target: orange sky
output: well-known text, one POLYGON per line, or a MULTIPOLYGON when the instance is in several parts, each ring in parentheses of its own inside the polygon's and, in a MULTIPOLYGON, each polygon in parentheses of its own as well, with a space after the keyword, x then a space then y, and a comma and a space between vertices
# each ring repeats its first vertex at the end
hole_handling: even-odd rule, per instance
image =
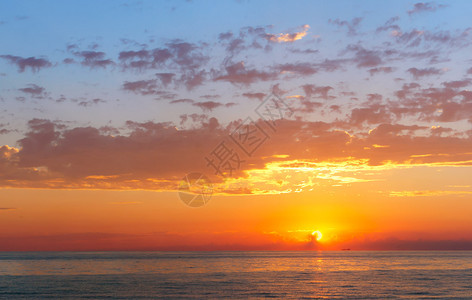
MULTIPOLYGON (((78 190, 0 189, 0 197, 4 199, 0 222, 1 229, 0 250, 121 250, 130 249, 153 250, 174 250, 323 249, 338 250, 344 248, 359 249, 434 249, 470 247, 472 221, 470 217, 472 206, 470 187, 461 182, 454 186, 447 182, 447 172, 458 172, 447 167, 419 167, 412 170, 387 170, 380 172, 376 181, 337 184, 318 182, 311 191, 264 195, 215 195, 205 207, 189 208, 178 197, 177 192, 78 190), (323 232, 323 238, 318 242, 310 241, 310 233, 315 230, 323 232)), ((470 167, 463 167, 464 182, 471 171, 470 167)))
POLYGON ((121 5, 113 1, 56 1, 53 6, 28 0, 0 2, 0 55, 0 250, 301 250, 472 249, 472 66, 471 62, 472 36, 468 12, 472 11, 472 2, 418 3, 408 1, 244 1, 138 1, 121 5), (187 173, 204 173, 212 183, 212 197, 205 207, 192 208, 180 200, 178 191, 187 173), (310 233, 320 231, 323 236, 318 242, 310 233))

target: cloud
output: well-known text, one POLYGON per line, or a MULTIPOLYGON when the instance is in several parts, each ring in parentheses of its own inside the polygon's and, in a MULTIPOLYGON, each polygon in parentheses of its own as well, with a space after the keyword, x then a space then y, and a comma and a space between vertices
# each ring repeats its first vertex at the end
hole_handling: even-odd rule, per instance
POLYGON ((289 49, 290 52, 298 54, 316 54, 320 52, 318 50, 310 49, 303 49, 305 50, 297 49, 289 49))
POLYGON ((365 49, 361 46, 357 45, 349 45, 346 49, 347 52, 353 52, 355 56, 352 60, 357 66, 358 67, 376 67, 381 64, 383 63, 381 56, 381 53, 378 51, 369 50, 365 49))
POLYGON ((207 79, 207 75, 206 71, 202 70, 200 71, 191 71, 187 72, 180 77, 178 81, 177 79, 176 82, 184 85, 187 89, 187 90, 191 90, 198 86, 202 85, 206 80, 207 79))
POLYGON ((395 31, 400 32, 401 30, 401 28, 396 24, 394 23, 397 22, 399 19, 399 17, 393 17, 388 20, 387 20, 383 26, 379 26, 376 30, 377 33, 385 31, 395 31))
POLYGON ((418 79, 422 77, 434 75, 438 75, 442 73, 442 70, 440 69, 435 68, 431 67, 432 68, 417 69, 419 68, 410 68, 406 71, 408 72, 416 79, 418 79))
POLYGON ((287 63, 285 64, 281 64, 276 66, 275 69, 277 69, 280 73, 284 74, 289 73, 287 74, 292 74, 304 76, 312 75, 318 72, 317 68, 307 63, 287 63))
POLYGON ((225 104, 223 103, 213 101, 209 101, 197 102, 191 99, 183 98, 184 99, 179 99, 170 101, 169 103, 172 104, 180 104, 178 103, 190 104, 197 107, 201 108, 203 111, 208 112, 212 111, 217 108, 222 107, 230 107, 236 105, 236 103, 230 102, 225 104))
POLYGON ((434 31, 423 30, 413 29, 409 31, 404 32, 395 30, 390 33, 395 39, 397 43, 405 45, 408 47, 417 47, 424 46, 435 47, 436 49, 440 49, 446 47, 462 48, 470 45, 470 32, 472 29, 469 27, 463 30, 449 31, 448 30, 434 31))
POLYGON ((218 76, 213 80, 218 81, 225 81, 229 82, 233 84, 238 84, 249 85, 255 82, 262 81, 267 81, 276 79, 278 74, 274 73, 259 71, 255 69, 246 69, 244 62, 240 62, 226 67, 226 74, 218 76))
POLYGON ((378 68, 373 68, 368 70, 368 71, 370 74, 372 76, 379 73, 383 73, 387 74, 388 73, 392 73, 395 69, 392 67, 376 67, 378 68))
POLYGON ((148 57, 149 55, 149 51, 142 49, 143 50, 135 51, 123 51, 119 53, 119 60, 125 61, 130 60, 137 58, 140 59, 144 59, 148 57))
POLYGON ((203 102, 196 102, 191 105, 193 105, 198 107, 207 112, 212 111, 216 108, 221 107, 230 107, 236 105, 236 103, 230 102, 225 104, 217 102, 211 101, 207 101, 203 102))
POLYGON ((179 40, 175 40, 164 44, 166 46, 152 49, 141 49, 137 50, 121 51, 118 58, 124 70, 131 69, 137 69, 141 70, 162 68, 165 67, 171 70, 178 70, 183 73, 189 71, 195 73, 209 60, 209 57, 203 53, 204 47, 191 43, 186 42, 179 40))
POLYGON ((145 123, 127 122, 126 126, 131 130, 128 136, 116 135, 108 135, 93 127, 82 127, 66 129, 57 123, 46 120, 33 119, 29 123, 30 131, 19 142, 20 150, 6 146, 0 147, 0 179, 1 185, 31 186, 80 188, 88 184, 102 188, 120 188, 118 184, 131 179, 123 188, 153 186, 160 189, 173 188, 175 183, 171 178, 179 178, 189 170, 201 168, 205 166, 202 154, 208 152, 226 135, 216 119, 212 118, 207 121, 202 120, 198 129, 179 131, 172 125, 167 123, 145 123), (141 183, 134 181, 140 177, 141 183))
MULTIPOLYGON (((123 129, 84 127, 69 128, 60 123, 47 120, 33 119, 28 124, 30 129, 18 143, 19 148, 0 146, 0 187, 49 188, 143 189, 162 190, 175 190, 182 175, 196 170, 210 175, 214 172, 203 159, 239 125, 237 121, 224 126, 215 118, 197 114, 181 115, 181 122, 178 129, 173 123, 136 122, 128 121, 123 129)), ((340 182, 357 182, 365 179, 338 173, 343 168, 332 166, 332 177, 316 173, 322 163, 342 162, 355 165, 356 170, 373 166, 395 167, 395 164, 404 165, 440 164, 447 165, 466 164, 472 160, 470 149, 472 145, 470 138, 458 136, 453 132, 446 130, 441 131, 424 126, 395 124, 391 113, 384 104, 375 102, 369 106, 354 109, 346 121, 336 120, 331 123, 297 120, 277 120, 277 133, 269 136, 270 147, 261 147, 252 157, 244 156, 244 162, 235 174, 234 185, 219 186, 220 178, 212 178, 217 193, 234 193, 243 182, 248 188, 241 193, 279 193, 289 188, 278 184, 273 180, 283 175, 282 170, 303 166, 315 178, 340 182), (358 133, 353 133, 353 128, 359 128, 358 133), (343 128, 348 128, 352 133, 346 132, 343 128)), ((232 105, 209 101, 203 102, 188 102, 207 111, 220 107, 232 105)), ((300 96, 300 110, 310 111, 322 106, 300 96)), ((261 128, 267 126, 263 120, 255 120, 261 128)), ((294 176, 292 186, 300 184, 294 176)), ((470 117, 470 110, 462 114, 470 117)))
POLYGON ((303 25, 302 27, 302 31, 293 33, 281 33, 277 35, 271 34, 266 34, 266 37, 269 41, 281 43, 282 42, 293 42, 297 40, 299 40, 306 36, 307 33, 310 27, 309 25, 303 25))
POLYGON ((434 12, 439 8, 443 8, 444 6, 445 5, 441 5, 437 6, 436 3, 432 2, 417 2, 419 3, 415 3, 412 9, 408 11, 408 15, 411 15, 426 12, 434 12))
POLYGON ((347 31, 348 36, 354 36, 358 34, 358 30, 360 23, 364 19, 360 17, 356 17, 349 21, 337 19, 331 20, 333 19, 329 19, 328 22, 332 24, 336 25, 340 28, 345 27, 348 29, 348 33, 347 31))
POLYGON ((320 109, 323 105, 322 103, 314 101, 312 101, 303 97, 301 98, 300 99, 300 103, 302 106, 302 107, 295 110, 304 113, 311 113, 318 109, 320 109))
POLYGON ((220 33, 218 37, 219 40, 224 40, 231 39, 233 37, 233 33, 231 32, 227 32, 225 33, 220 33))
POLYGON ((193 104, 195 101, 191 99, 184 98, 182 99, 178 99, 170 101, 169 103, 173 104, 184 103, 188 103, 193 104))
POLYGON ((329 91, 333 90, 334 89, 330 86, 318 86, 311 84, 307 84, 302 86, 303 91, 304 90, 306 97, 310 98, 314 96, 315 97, 321 98, 327 100, 335 97, 328 95, 329 91))
POLYGON ((207 80, 208 72, 202 68, 210 58, 204 53, 206 46, 176 40, 171 42, 166 43, 164 47, 147 50, 146 49, 125 51, 119 52, 119 61, 124 71, 129 70, 137 70, 141 71, 153 69, 158 69, 165 72, 155 73, 161 87, 169 87, 172 83, 176 88, 183 86, 189 90, 201 85, 207 80))
POLYGON ((469 86, 472 82, 472 80, 470 79, 465 79, 463 80, 458 80, 446 82, 443 82, 442 85, 443 85, 447 88, 456 89, 463 88, 469 86))
POLYGON ((63 61, 64 64, 71 64, 75 63, 75 60, 72 58, 65 58, 63 61))
POLYGON ((173 62, 183 68, 194 70, 200 68, 209 58, 205 55, 197 51, 202 49, 194 44, 177 40, 167 44, 169 50, 173 55, 173 62))
POLYGON ((204 102, 197 102, 193 104, 193 105, 201 108, 202 110, 207 111, 211 111, 214 109, 218 107, 223 106, 223 104, 217 102, 211 101, 208 101, 204 102))
POLYGON ((13 131, 13 130, 8 129, 6 126, 10 125, 8 124, 6 124, 0 123, 0 135, 7 134, 13 131))
POLYGON ((19 72, 23 72, 28 68, 30 68, 33 72, 37 72, 41 70, 43 68, 47 68, 52 66, 51 61, 50 63, 47 59, 31 57, 25 58, 17 56, 9 55, 0 55, 0 57, 17 66, 19 72))
POLYGON ((29 84, 28 86, 24 88, 20 88, 19 91, 30 95, 36 98, 41 98, 44 96, 45 88, 34 84, 29 84))
POLYGON ((266 95, 265 93, 244 93, 242 94, 245 98, 246 97, 250 99, 256 99, 260 101, 262 101, 266 95))
POLYGON ((374 104, 369 107, 363 108, 354 108, 351 112, 350 118, 350 123, 356 126, 361 126, 365 123, 366 124, 378 124, 390 122, 392 121, 392 115, 384 105, 374 104))
POLYGON ((96 105, 100 103, 104 103, 108 102, 100 98, 96 98, 91 100, 85 101, 86 100, 78 102, 78 105, 84 107, 89 107, 93 105, 96 105))
POLYGON ((420 121, 429 122, 454 122, 462 120, 470 120, 471 105, 472 93, 466 89, 469 84, 468 80, 443 82, 441 87, 435 87, 421 88, 421 85, 417 83, 404 84, 401 89, 395 92, 398 101, 389 103, 389 110, 399 118, 407 116, 414 117, 420 121))
POLYGON ((176 74, 174 73, 155 73, 156 77, 159 79, 163 86, 167 87, 172 81, 176 74))
POLYGON ((137 94, 146 95, 157 95, 161 92, 158 88, 157 81, 155 80, 138 80, 140 81, 125 82, 123 83, 122 88, 127 91, 133 92, 137 94))
POLYGON ((319 68, 323 70, 329 72, 333 72, 342 69, 342 66, 350 60, 346 59, 325 59, 325 60, 321 62, 316 64, 319 68))
POLYGON ((84 66, 87 66, 91 68, 102 67, 100 68, 105 68, 109 66, 115 65, 115 63, 110 59, 106 59, 105 56, 106 55, 104 52, 94 51, 77 51, 79 52, 74 52, 72 53, 78 57, 82 58, 81 64, 84 66))

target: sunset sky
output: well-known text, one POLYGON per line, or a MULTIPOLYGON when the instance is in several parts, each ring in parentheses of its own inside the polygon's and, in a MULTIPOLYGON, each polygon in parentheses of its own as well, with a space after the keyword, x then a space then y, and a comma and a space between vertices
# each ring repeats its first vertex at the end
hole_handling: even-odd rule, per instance
POLYGON ((322 250, 472 249, 472 30, 470 1, 424 2, 400 1, 0 1, 0 250, 322 250), (206 206, 189 207, 178 197, 183 178, 192 172, 206 175, 214 192, 206 206), (217 159, 228 150, 225 162, 217 159))

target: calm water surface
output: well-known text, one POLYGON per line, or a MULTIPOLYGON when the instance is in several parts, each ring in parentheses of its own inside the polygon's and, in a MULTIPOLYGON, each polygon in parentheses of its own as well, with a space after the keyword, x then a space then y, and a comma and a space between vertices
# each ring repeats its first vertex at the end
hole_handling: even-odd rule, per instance
POLYGON ((332 298, 377 299, 403 298, 408 299, 472 299, 472 251, 466 252, 453 251, 447 252, 408 252, 404 251, 382 252, 332 251, 318 252, 301 252, 27 252, 20 253, 0 252, 0 298, 86 298, 90 299, 105 298, 266 298, 332 298))

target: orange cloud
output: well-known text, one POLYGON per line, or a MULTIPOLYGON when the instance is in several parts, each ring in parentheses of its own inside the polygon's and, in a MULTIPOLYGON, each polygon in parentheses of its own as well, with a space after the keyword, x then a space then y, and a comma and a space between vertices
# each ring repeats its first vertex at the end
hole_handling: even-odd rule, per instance
POLYGON ((307 33, 310 27, 308 24, 302 26, 302 31, 293 33, 281 33, 277 35, 271 34, 267 34, 268 41, 281 43, 284 42, 295 42, 293 41, 299 40, 306 36, 307 33))
MULTIPOLYGON (((215 189, 217 193, 260 194, 287 193, 308 190, 316 184, 327 181, 335 185, 376 180, 361 175, 365 172, 408 166, 466 166, 472 164, 472 142, 469 138, 435 134, 415 135, 416 131, 424 132, 428 127, 393 124, 382 124, 371 129, 368 134, 362 131, 351 133, 338 129, 349 125, 338 121, 332 123, 297 120, 278 120, 277 132, 271 134, 265 144, 249 157, 240 151, 242 162, 231 178, 225 181, 220 176, 214 176, 214 170, 209 167, 205 157, 233 131, 238 122, 223 126, 216 119, 204 117, 196 118, 192 129, 180 125, 178 131, 173 123, 127 123, 128 134, 109 134, 92 127, 68 128, 50 121, 36 119, 29 122, 30 130, 19 142, 20 148, 5 146, 0 147, 0 187, 65 189, 176 190, 179 182, 184 175, 191 172, 204 172, 218 185, 215 189)), ((257 124, 262 128, 268 124, 258 119, 257 124)), ((240 149, 231 141, 235 152, 240 149)))

